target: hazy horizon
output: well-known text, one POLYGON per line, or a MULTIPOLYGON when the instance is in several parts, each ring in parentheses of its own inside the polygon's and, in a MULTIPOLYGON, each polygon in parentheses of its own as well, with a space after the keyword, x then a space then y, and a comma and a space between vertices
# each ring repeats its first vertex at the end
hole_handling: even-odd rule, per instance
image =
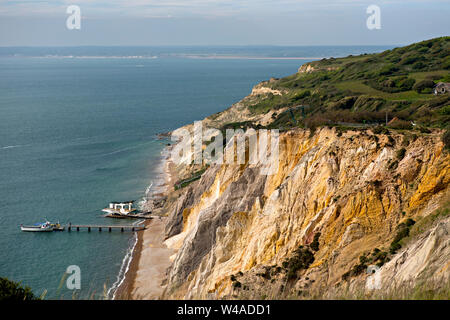
POLYGON ((318 60, 324 58, 375 53, 384 51, 393 48, 393 46, 365 46, 361 45, 357 46, 227 46, 222 46, 23 46, 19 47, 13 46, 0 47, 0 57, 71 58, 129 58, 144 59, 167 58, 214 59, 237 59, 258 60, 262 59, 267 60, 297 60, 299 65, 305 61, 318 60))
MULTIPOLYGON (((397 44, 390 44, 368 45, 360 44, 344 45, 330 45, 326 44, 320 45, 273 45, 267 44, 245 45, 235 45, 231 44, 227 45, 180 45, 176 44, 170 45, 0 45, 0 48, 80 48, 87 47, 96 48, 94 47, 103 48, 111 47, 128 48, 134 48, 132 47, 141 48, 242 48, 268 48, 272 47, 277 48, 299 48, 306 47, 304 48, 319 47, 354 47, 358 46, 371 47, 396 46, 406 46, 413 43, 399 43, 397 44)), ((429 39, 424 39, 419 41, 431 40, 429 39)))

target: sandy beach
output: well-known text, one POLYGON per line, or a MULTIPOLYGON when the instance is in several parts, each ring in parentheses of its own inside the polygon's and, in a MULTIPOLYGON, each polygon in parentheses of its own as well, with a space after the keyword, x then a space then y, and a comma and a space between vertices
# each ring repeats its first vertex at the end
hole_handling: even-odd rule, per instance
MULTIPOLYGON (((145 221, 146 228, 143 232, 139 232, 137 241, 129 268, 122 283, 117 290, 114 296, 114 300, 150 300, 159 299, 165 288, 163 283, 166 276, 166 270, 170 266, 171 262, 170 258, 175 252, 164 244, 164 233, 167 217, 164 216, 164 212, 155 213, 162 216, 145 221)), ((163 160, 164 181, 162 193, 157 195, 163 196, 173 189, 176 174, 172 164, 168 157, 163 160)))
POLYGON ((164 230, 166 217, 162 217, 161 219, 157 218, 152 220, 147 230, 144 231, 141 242, 142 244, 139 248, 139 256, 137 257, 137 266, 133 275, 133 281, 130 281, 129 291, 128 292, 131 299, 158 299, 164 291, 164 285, 162 284, 166 276, 166 270, 171 264, 169 257, 175 252, 164 245, 164 230))

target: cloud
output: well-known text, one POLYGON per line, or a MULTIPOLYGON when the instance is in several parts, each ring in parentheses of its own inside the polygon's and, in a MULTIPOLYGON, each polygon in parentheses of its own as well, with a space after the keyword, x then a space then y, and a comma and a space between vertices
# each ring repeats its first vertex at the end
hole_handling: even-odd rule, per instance
POLYGON ((444 35, 449 28, 450 1, 446 0, 46 0, 0 0, 0 45, 125 45, 236 44, 320 45, 347 44, 396 44, 412 42, 444 35), (81 6, 82 26, 80 31, 72 32, 67 31, 65 22, 67 6, 75 4, 81 6), (366 26, 366 8, 372 4, 378 4, 382 10, 382 29, 375 32, 368 30, 366 26))
POLYGON ((444 4, 448 6, 448 0, 344 0, 215 0, 45 0, 0 0, 0 14, 13 16, 22 15, 58 15, 64 12, 68 5, 79 5, 83 12, 90 15, 101 16, 113 15, 139 17, 164 17, 173 16, 182 17, 201 16, 205 17, 210 16, 257 15, 270 16, 270 15, 320 11, 343 10, 353 7, 367 6, 374 3, 381 5, 391 5, 398 4, 403 6, 416 5, 438 6, 444 4))

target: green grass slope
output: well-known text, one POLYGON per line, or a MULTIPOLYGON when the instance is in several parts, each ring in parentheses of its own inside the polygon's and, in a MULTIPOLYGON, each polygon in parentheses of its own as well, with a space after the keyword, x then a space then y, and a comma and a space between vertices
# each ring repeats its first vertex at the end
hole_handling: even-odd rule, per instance
POLYGON ((411 129, 412 123, 422 127, 431 127, 448 128, 450 121, 450 94, 435 96, 432 89, 438 81, 450 82, 450 37, 441 37, 375 54, 324 59, 309 63, 312 72, 300 72, 281 79, 273 79, 264 83, 265 87, 281 91, 282 95, 265 94, 244 102, 253 114, 262 114, 271 110, 288 109, 282 112, 277 112, 272 116, 273 121, 270 127, 285 129, 296 127, 306 127, 311 128, 324 125, 351 126, 365 126, 385 122, 387 113, 389 121, 395 117, 399 119, 392 125, 400 129, 411 129))

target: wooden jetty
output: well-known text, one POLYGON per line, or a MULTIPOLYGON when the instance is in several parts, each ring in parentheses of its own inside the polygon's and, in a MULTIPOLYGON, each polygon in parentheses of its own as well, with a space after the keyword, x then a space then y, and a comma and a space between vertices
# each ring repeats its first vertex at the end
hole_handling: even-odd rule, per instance
POLYGON ((92 230, 96 229, 100 232, 104 230, 110 232, 114 229, 119 230, 122 232, 127 231, 141 231, 145 229, 145 225, 82 225, 68 224, 66 227, 69 232, 73 230, 80 231, 81 229, 85 229, 89 232, 92 230))

